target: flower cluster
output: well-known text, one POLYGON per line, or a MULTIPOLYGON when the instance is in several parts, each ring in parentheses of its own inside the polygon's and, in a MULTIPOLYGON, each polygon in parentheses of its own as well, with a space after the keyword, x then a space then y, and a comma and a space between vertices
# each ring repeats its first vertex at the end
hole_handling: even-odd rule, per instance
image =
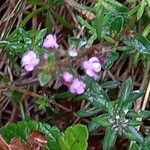
MULTIPOLYGON (((23 56, 21 60, 22 67, 24 67, 26 71, 33 71, 36 65, 37 66, 39 63, 39 58, 37 58, 36 53, 33 51, 29 51, 27 52, 23 55, 23 56)), ((58 48, 58 45, 56 40, 56 36, 55 34, 53 35, 54 34, 51 34, 47 35, 43 42, 43 47, 48 48, 58 48)))
POLYGON ((37 56, 35 52, 33 51, 29 51, 27 52, 23 55, 23 56, 21 60, 22 67, 24 67, 26 71, 30 71, 34 70, 35 66, 37 66, 39 63, 39 58, 37 58, 37 56))
MULTIPOLYGON (((65 82, 66 82, 69 87, 70 92, 76 94, 80 94, 84 93, 84 92, 86 88, 86 84, 82 81, 77 78, 76 78, 71 74, 68 72, 64 72, 63 74, 63 78, 65 82)), ((82 66, 86 74, 91 77, 97 80, 99 76, 99 72, 101 71, 101 65, 98 58, 97 57, 93 57, 83 62, 82 66)), ((39 63, 39 59, 34 51, 29 51, 25 53, 22 58, 21 61, 22 66, 24 67, 26 71, 30 71, 34 70, 34 69, 39 63)), ((47 35, 43 42, 43 47, 46 48, 58 48, 57 40, 56 39, 56 35, 54 34, 51 34, 47 35)), ((71 49, 69 50, 69 54, 72 58, 73 57, 77 56, 77 53, 75 49, 71 49)))
POLYGON ((80 94, 84 93, 86 86, 86 85, 82 80, 81 82, 78 78, 74 78, 73 75, 68 72, 64 72, 63 74, 63 78, 65 82, 69 85, 69 89, 71 93, 76 94, 80 94))
POLYGON ((101 65, 98 58, 97 57, 93 57, 91 58, 87 61, 84 61, 82 65, 83 69, 84 69, 86 74, 89 76, 94 78, 95 80, 98 79, 99 75, 98 77, 98 74, 101 70, 101 65))

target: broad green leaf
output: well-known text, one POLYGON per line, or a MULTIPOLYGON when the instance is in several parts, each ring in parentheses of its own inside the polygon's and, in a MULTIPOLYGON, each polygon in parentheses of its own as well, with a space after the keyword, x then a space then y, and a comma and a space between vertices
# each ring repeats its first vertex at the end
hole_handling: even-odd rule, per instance
POLYGON ((139 142, 143 142, 143 137, 141 133, 135 128, 131 126, 129 126, 123 130, 123 134, 126 138, 130 140, 139 142))
POLYGON ((104 65, 104 68, 107 70, 109 70, 113 65, 115 61, 119 58, 119 54, 117 52, 111 51, 110 51, 107 59, 104 65))
POLYGON ((35 130, 41 132, 46 135, 46 136, 48 140, 48 145, 47 149, 52 150, 61 150, 60 147, 59 143, 59 139, 61 136, 61 134, 57 127, 52 127, 48 124, 44 123, 43 124, 39 122, 34 121, 30 120, 32 121, 21 121, 15 124, 13 123, 1 128, 0 127, 0 132, 7 142, 8 142, 12 141, 10 140, 16 137, 20 137, 24 140, 27 141, 28 137, 28 133, 32 130, 35 130))
POLYGON ((78 124, 67 128, 63 135, 62 136, 59 142, 60 144, 61 150, 86 150, 87 148, 88 132, 87 128, 86 127, 86 126, 78 124))
POLYGON ((108 81, 106 82, 101 84, 101 87, 107 89, 113 89, 117 88, 120 84, 119 82, 115 81, 108 81))
POLYGON ((115 132, 115 131, 111 129, 107 129, 106 132, 105 137, 104 135, 103 146, 103 150, 112 150, 115 144, 117 137, 117 132, 115 132))
POLYGON ((142 0, 139 5, 139 7, 137 13, 137 20, 139 20, 142 16, 144 12, 145 8, 147 4, 145 1, 146 0, 142 0))
POLYGON ((96 114, 100 112, 101 111, 103 111, 99 108, 98 108, 92 107, 94 108, 82 109, 81 110, 77 112, 77 115, 80 117, 88 117, 96 114))
POLYGON ((39 81, 41 86, 45 86, 50 80, 51 79, 51 75, 46 73, 41 73, 39 76, 39 81))

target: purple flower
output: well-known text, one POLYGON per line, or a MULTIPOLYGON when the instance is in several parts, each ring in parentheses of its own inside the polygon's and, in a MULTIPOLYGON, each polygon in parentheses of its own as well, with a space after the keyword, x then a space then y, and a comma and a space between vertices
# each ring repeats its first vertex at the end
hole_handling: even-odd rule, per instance
POLYGON ((71 83, 73 79, 73 75, 68 72, 64 72, 63 74, 63 78, 65 82, 70 83, 71 83))
POLYGON ((48 34, 44 40, 43 45, 43 47, 48 48, 56 48, 57 50, 58 46, 56 37, 55 33, 53 36, 53 34, 49 34, 49 36, 48 34))
POLYGON ((74 94, 80 94, 84 93, 86 86, 86 84, 82 81, 78 80, 80 79, 75 78, 75 80, 74 78, 70 87, 70 92, 74 94))
POLYGON ((39 64, 39 59, 37 57, 35 52, 33 51, 29 51, 25 53, 22 58, 21 61, 22 67, 23 65, 26 71, 30 71, 34 70, 34 67, 39 64))
POLYGON ((101 70, 101 65, 98 58, 97 57, 93 57, 91 58, 87 61, 84 61, 82 66, 83 66, 84 69, 86 74, 89 75, 89 76, 94 78, 95 80, 98 79, 98 74, 101 70))

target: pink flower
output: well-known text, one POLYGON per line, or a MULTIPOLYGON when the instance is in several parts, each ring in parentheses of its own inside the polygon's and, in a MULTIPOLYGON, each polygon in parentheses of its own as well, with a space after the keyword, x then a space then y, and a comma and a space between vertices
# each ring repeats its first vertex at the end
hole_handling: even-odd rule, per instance
POLYGON ((55 33, 53 36, 53 34, 49 34, 49 36, 48 34, 44 40, 43 45, 43 47, 48 48, 56 48, 57 50, 58 46, 56 37, 55 33))
POLYGON ((98 79, 98 74, 101 70, 101 65, 98 58, 97 57, 93 57, 91 58, 87 61, 84 61, 82 66, 83 66, 84 69, 86 74, 89 75, 89 76, 94 78, 95 80, 98 79))
POLYGON ((64 72, 63 74, 63 78, 65 82, 70 83, 71 83, 73 79, 73 75, 68 72, 64 72))
POLYGON ((35 66, 39 64, 39 59, 37 57, 35 52, 33 51, 29 51, 25 53, 22 58, 21 61, 22 66, 24 67, 26 71, 30 71, 34 70, 35 66))
POLYGON ((75 78, 74 80, 73 78, 72 85, 71 83, 69 90, 70 88, 70 92, 74 94, 80 94, 84 93, 86 86, 86 84, 82 81, 78 80, 80 79, 75 78))

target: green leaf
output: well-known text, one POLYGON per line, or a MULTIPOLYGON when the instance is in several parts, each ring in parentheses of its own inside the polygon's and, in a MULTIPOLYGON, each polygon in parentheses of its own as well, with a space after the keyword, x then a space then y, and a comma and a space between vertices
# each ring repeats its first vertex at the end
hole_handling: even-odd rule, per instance
POLYGON ((135 90, 137 91, 134 91, 128 95, 127 99, 131 99, 129 100, 132 101, 136 100, 144 94, 145 93, 139 90, 135 90))
POLYGON ((73 126, 72 126, 66 129, 66 130, 62 136, 59 143, 60 143, 61 150, 86 150, 87 148, 88 132, 87 128, 86 127, 86 126, 78 124, 73 126))
POLYGON ((131 150, 139 150, 139 146, 135 143, 133 143, 130 149, 131 150))
POLYGON ((50 107, 49 100, 47 96, 42 96, 38 97, 35 101, 36 105, 37 103, 38 110, 40 110, 45 111, 46 109, 46 108, 50 107))
POLYGON ((51 18, 51 12, 49 11, 46 13, 45 26, 47 28, 47 32, 50 33, 52 32, 52 24, 51 20, 52 16, 51 18))
POLYGON ((150 111, 146 110, 144 111, 136 112, 132 111, 128 112, 127 115, 128 117, 135 118, 146 118, 144 119, 149 118, 150 118, 150 111))
POLYGON ((112 150, 115 144, 117 137, 117 132, 115 132, 115 131, 111 129, 107 129, 106 133, 104 137, 103 144, 103 150, 112 150))
POLYGON ((106 110, 104 110, 108 112, 110 116, 114 115, 115 111, 114 107, 115 109, 114 104, 114 103, 110 101, 108 102, 106 102, 105 105, 106 110))
POLYGON ((91 46, 97 38, 97 34, 95 33, 93 33, 91 37, 88 39, 87 44, 89 46, 91 46))
POLYGON ((132 82, 131 78, 129 78, 123 83, 119 97, 119 99, 121 102, 127 100, 128 95, 131 93, 132 87, 132 82))
POLYGON ((81 25, 86 27, 87 29, 91 30, 95 30, 94 27, 91 26, 88 22, 89 21, 84 20, 82 17, 78 16, 77 15, 77 19, 81 25))
POLYGON ((113 89, 117 88, 120 84, 119 82, 115 81, 108 81, 106 82, 101 84, 101 87, 107 89, 113 89))
POLYGON ((27 32, 22 28, 18 28, 17 31, 18 29, 18 33, 23 39, 25 44, 29 45, 32 44, 32 41, 28 36, 27 32))
POLYGON ((127 128, 123 130, 123 134, 126 138, 130 140, 139 142, 143 142, 143 137, 141 133, 135 128, 131 126, 128 126, 127 128))
POLYGON ((108 70, 112 67, 115 62, 119 57, 119 54, 113 51, 110 51, 107 59, 104 65, 104 67, 107 71, 108 70))
POLYGON ((27 3, 37 5, 41 6, 45 4, 40 0, 39 1, 35 0, 27 0, 27 3))
POLYGON ((35 38, 35 43, 33 43, 37 46, 41 46, 41 45, 43 41, 43 37, 44 38, 47 32, 47 29, 43 29, 39 31, 35 38))
POLYGON ((52 98, 60 100, 58 99, 65 99, 69 98, 73 96, 73 94, 69 92, 65 92, 61 93, 57 93, 52 96, 52 98))
POLYGON ((109 97, 108 96, 102 89, 99 85, 93 82, 93 86, 92 84, 91 87, 88 89, 87 90, 84 94, 86 99, 90 101, 94 106, 94 107, 99 108, 105 107, 106 100, 107 101, 109 101, 109 97))
POLYGON ((141 121, 134 120, 130 120, 128 123, 129 126, 139 126, 143 124, 141 121))
POLYGON ((41 73, 39 76, 39 81, 41 86, 45 86, 50 80, 51 79, 51 75, 46 73, 41 73))
POLYGON ((135 91, 134 91, 130 93, 129 94, 126 99, 126 100, 122 102, 122 103, 119 107, 126 112, 130 110, 132 106, 133 102, 143 95, 143 92, 142 92, 138 90, 137 90, 135 91))
POLYGON ((48 140, 48 145, 47 149, 54 150, 60 150, 59 140, 61 136, 61 134, 57 127, 52 127, 48 124, 44 123, 43 124, 39 122, 34 121, 30 120, 32 121, 21 121, 15 124, 13 123, 1 128, 0 127, 0 132, 7 142, 8 142, 12 141, 10 140, 16 137, 20 137, 27 142, 28 137, 28 133, 32 130, 35 130, 41 132, 46 135, 46 136, 48 140))
POLYGON ((139 7, 137 13, 137 21, 141 18, 144 12, 145 8, 147 4, 145 1, 146 0, 142 0, 139 5, 139 7))
POLYGON ((111 23, 110 30, 112 37, 113 35, 114 33, 114 35, 119 33, 121 30, 123 26, 124 22, 124 17, 120 15, 116 16, 115 16, 112 21, 111 23))
POLYGON ((77 115, 80 117, 88 117, 96 114, 100 112, 101 110, 101 109, 93 107, 94 108, 83 109, 77 112, 77 115))
POLYGON ((23 101, 22 100, 22 93, 16 91, 12 91, 9 96, 10 99, 16 103, 19 104, 19 102, 23 101))
POLYGON ((87 43, 85 39, 73 37, 69 37, 69 44, 75 47, 76 48, 81 48, 87 44, 85 43, 87 43))
POLYGON ((99 126, 106 127, 110 125, 109 121, 110 117, 108 114, 105 114, 101 115, 97 117, 93 118, 91 122, 96 122, 99 126))
POLYGON ((134 35, 135 36, 131 39, 132 38, 127 39, 123 42, 127 43, 125 44, 133 48, 138 52, 145 55, 149 55, 150 53, 150 43, 149 39, 148 39, 140 34, 139 34, 135 32, 134 35))
POLYGON ((97 36, 99 41, 101 38, 101 33, 103 25, 104 12, 104 8, 102 7, 100 7, 96 14, 96 17, 93 22, 94 27, 96 30, 97 36))
POLYGON ((93 121, 91 121, 90 123, 89 121, 88 128, 89 132, 93 132, 97 130, 100 126, 99 124, 93 121))

